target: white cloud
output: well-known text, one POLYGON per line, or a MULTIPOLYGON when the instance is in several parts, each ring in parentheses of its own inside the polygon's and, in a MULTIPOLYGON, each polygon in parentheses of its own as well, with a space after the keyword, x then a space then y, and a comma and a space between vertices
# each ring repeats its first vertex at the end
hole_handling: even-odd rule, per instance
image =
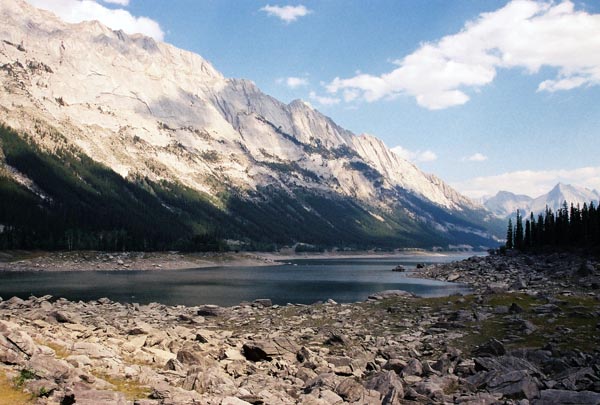
POLYGON ((308 79, 299 77, 290 77, 286 78, 281 78, 277 79, 277 83, 287 85, 289 88, 294 89, 301 87, 307 86, 309 83, 308 79))
POLYGON ((475 20, 466 23, 460 32, 446 36, 433 43, 424 43, 414 52, 395 62, 396 68, 390 72, 378 76, 362 73, 346 79, 336 78, 326 86, 330 93, 351 90, 357 91, 368 102, 405 94, 414 97, 420 106, 433 110, 464 104, 470 99, 467 90, 475 91, 493 81, 499 68, 521 68, 531 74, 538 72, 541 67, 549 67, 556 70, 556 77, 539 84, 538 91, 552 91, 567 90, 586 85, 600 85, 600 15, 576 10, 572 1, 556 2, 528 0, 514 0, 495 12, 483 13, 475 20))
POLYGON ((310 99, 311 99, 322 105, 327 106, 339 104, 341 100, 340 99, 335 97, 321 96, 317 95, 316 92, 312 91, 309 94, 310 99))
POLYGON ((295 6, 275 6, 267 5, 259 10, 266 12, 270 16, 274 16, 278 18, 287 23, 290 23, 295 21, 299 18, 307 15, 312 12, 303 5, 295 6))
POLYGON ((550 170, 536 171, 528 170, 509 172, 497 175, 472 178, 465 181, 452 183, 451 185, 464 194, 472 198, 480 198, 484 196, 494 195, 501 190, 510 191, 517 194, 523 194, 535 197, 546 193, 559 182, 600 190, 600 167, 586 167, 569 170, 550 170))
POLYGON ((463 161, 482 162, 487 160, 488 158, 487 156, 481 153, 477 152, 470 156, 465 158, 463 158, 463 161))
POLYGON ((407 160, 414 162, 429 162, 437 160, 438 157, 437 154, 430 150, 421 151, 419 150, 415 151, 409 150, 399 145, 392 148, 391 147, 391 151, 395 153, 401 157, 407 160))
POLYGON ((119 5, 124 6, 128 6, 129 4, 129 0, 101 0, 106 3, 119 5))
MULTIPOLYGON (((53 12, 63 20, 70 23, 74 23, 97 20, 114 30, 122 30, 129 34, 140 33, 151 37, 162 42, 164 38, 164 33, 157 22, 147 17, 137 17, 130 14, 129 11, 122 9, 111 9, 91 0, 26 0, 34 6, 53 12)), ((111 3, 124 5, 125 0, 110 0, 111 3)))

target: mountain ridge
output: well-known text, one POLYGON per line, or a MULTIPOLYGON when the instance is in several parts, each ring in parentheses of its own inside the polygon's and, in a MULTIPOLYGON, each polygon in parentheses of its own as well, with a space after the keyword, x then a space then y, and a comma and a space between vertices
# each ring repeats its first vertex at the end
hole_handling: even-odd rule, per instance
POLYGON ((379 217, 392 216, 396 225, 383 222, 382 227, 396 227, 398 221, 426 227, 440 233, 439 240, 457 242, 456 229, 489 242, 494 240, 485 230, 492 221, 482 207, 457 193, 437 177, 421 172, 416 166, 393 153, 378 139, 369 135, 354 135, 299 99, 286 104, 262 92, 250 80, 225 78, 200 56, 145 37, 111 30, 96 21, 69 25, 47 12, 35 9, 23 1, 0 0, 0 13, 6 22, 0 30, 0 71, 4 87, 0 94, 1 119, 20 134, 36 134, 28 139, 47 153, 67 146, 73 147, 127 179, 147 178, 151 182, 174 182, 207 195, 217 207, 228 210, 222 195, 233 193, 247 200, 263 201, 265 188, 273 187, 290 195, 306 192, 350 200, 379 217), (53 138, 52 133, 60 133, 65 139, 53 138))
POLYGON ((519 195, 506 191, 499 191, 495 196, 491 197, 484 202, 484 206, 498 217, 504 218, 515 214, 518 209, 527 215, 532 212, 536 215, 544 212, 547 206, 555 212, 561 207, 565 201, 569 204, 580 204, 593 202, 597 205, 600 200, 600 194, 595 190, 591 190, 587 188, 559 182, 551 190, 546 193, 534 198, 526 195, 519 195))

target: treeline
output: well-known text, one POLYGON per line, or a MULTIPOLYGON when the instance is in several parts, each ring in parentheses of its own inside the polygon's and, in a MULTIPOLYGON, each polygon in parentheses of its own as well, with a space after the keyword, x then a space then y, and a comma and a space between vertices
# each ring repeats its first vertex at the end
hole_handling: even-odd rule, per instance
POLYGON ((360 250, 381 248, 445 246, 449 244, 466 243, 476 246, 488 244, 489 239, 470 233, 461 233, 460 229, 474 226, 466 215, 450 213, 400 190, 390 191, 389 198, 398 201, 398 207, 390 212, 376 210, 377 216, 353 198, 323 193, 300 187, 294 189, 292 193, 272 185, 244 192, 231 188, 225 189, 218 195, 208 195, 176 182, 131 175, 126 179, 73 146, 59 133, 20 134, 0 124, 0 249, 87 250, 119 251, 124 250, 158 251, 165 250, 200 251, 249 250, 270 251, 302 241, 305 246, 297 248, 322 250, 326 247, 342 247, 360 250), (461 226, 446 233, 440 232, 425 222, 413 220, 402 207, 418 208, 420 217, 432 216, 461 226), (50 151, 37 145, 43 137, 51 137, 56 147, 50 151))
POLYGON ((67 147, 59 148, 51 154, 41 150, 32 139, 25 135, 21 137, 9 128, 0 125, 0 158, 7 166, 0 161, 0 249, 82 250, 86 249, 119 251, 124 250, 189 250, 202 251, 227 249, 219 226, 223 221, 223 215, 201 196, 182 186, 164 182, 153 182, 143 178, 126 180, 113 171, 76 150, 67 147), (11 167, 31 179, 31 183, 17 181, 9 173, 11 167), (194 221, 189 220, 192 214, 194 221))
POLYGON ((569 206, 566 201, 555 213, 550 208, 546 208, 545 212, 535 217, 532 212, 525 221, 518 210, 514 225, 510 217, 508 225, 505 248, 510 249, 515 249, 523 251, 540 249, 549 247, 560 248, 584 248, 596 251, 600 250, 600 208, 595 206, 594 202, 584 203, 582 207, 578 204, 569 206))

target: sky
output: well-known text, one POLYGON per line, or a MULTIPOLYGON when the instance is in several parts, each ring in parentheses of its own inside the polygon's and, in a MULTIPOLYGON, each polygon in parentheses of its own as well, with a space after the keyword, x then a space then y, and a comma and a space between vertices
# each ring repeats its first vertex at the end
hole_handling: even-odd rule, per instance
POLYGON ((549 191, 558 181, 600 190, 600 51, 600 5, 599 1, 493 0, 375 0, 367 2, 356 0, 301 1, 209 0, 27 0, 34 5, 51 10, 69 22, 98 19, 109 27, 131 33, 139 32, 202 55, 227 77, 251 79, 266 93, 286 102, 301 98, 354 134, 368 133, 379 137, 393 150, 427 172, 435 174, 466 195, 476 199, 504 190, 535 197, 549 191))

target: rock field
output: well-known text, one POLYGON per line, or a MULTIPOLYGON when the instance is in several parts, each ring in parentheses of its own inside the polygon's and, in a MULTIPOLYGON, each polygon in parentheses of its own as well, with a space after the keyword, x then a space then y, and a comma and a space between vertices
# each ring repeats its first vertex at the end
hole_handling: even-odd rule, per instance
POLYGON ((0 302, 0 403, 75 404, 224 404, 299 404, 310 405, 343 404, 600 404, 600 271, 599 262, 566 253, 542 256, 498 256, 474 257, 460 262, 423 267, 415 276, 466 283, 473 288, 473 295, 438 298, 419 298, 397 290, 373 294, 366 302, 341 304, 331 301, 309 305, 274 306, 267 298, 229 308, 208 305, 192 307, 179 306, 123 304, 104 299, 88 302, 72 302, 51 297, 10 298, 0 302), (23 391, 21 402, 2 400, 23 391))

